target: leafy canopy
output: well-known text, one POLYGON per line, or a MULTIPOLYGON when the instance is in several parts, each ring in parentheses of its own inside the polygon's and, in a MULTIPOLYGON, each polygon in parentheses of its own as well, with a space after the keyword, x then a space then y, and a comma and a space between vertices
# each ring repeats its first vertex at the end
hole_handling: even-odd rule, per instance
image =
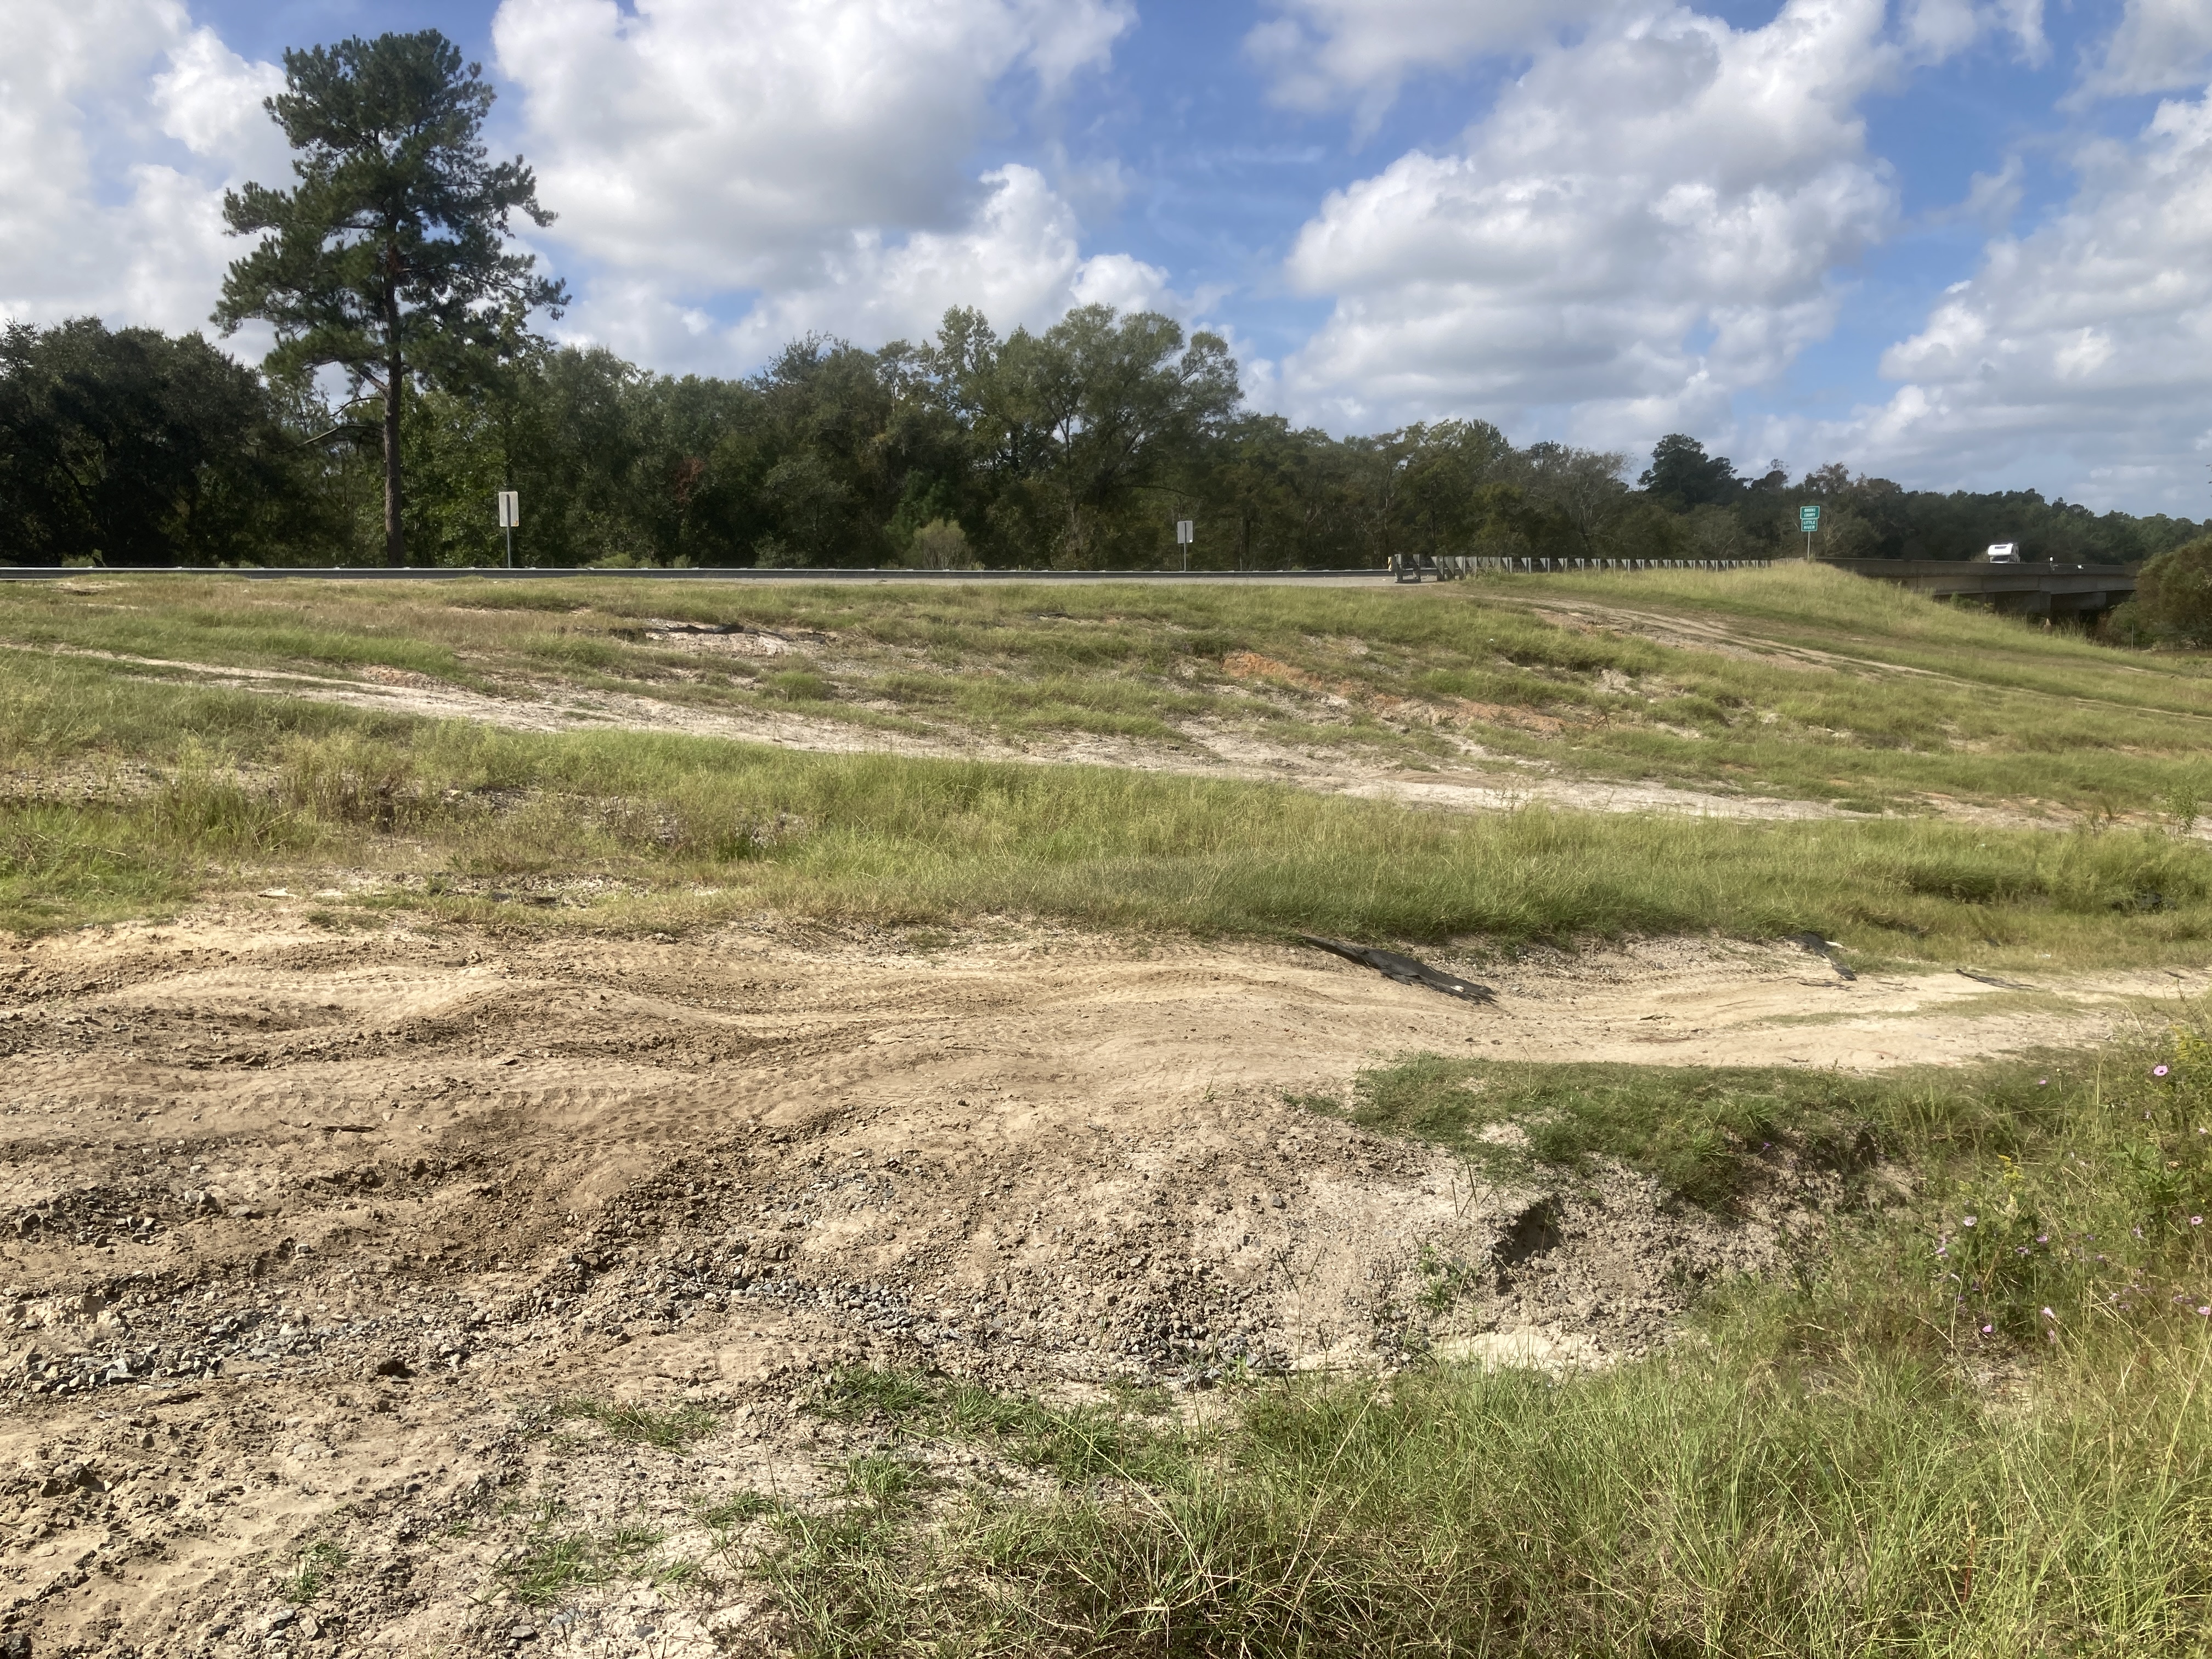
POLYGON ((173 338, 148 329, 109 330, 95 318, 81 318, 42 331, 19 322, 0 330, 0 561, 36 565, 81 561, 124 566, 218 562, 270 550, 271 540, 298 526, 303 503, 285 454, 290 445, 276 407, 254 374, 193 334, 173 338))
POLYGON ((264 102, 295 152, 296 187, 288 191, 252 183, 225 196, 224 216, 232 233, 264 238, 228 270, 215 318, 228 331, 254 318, 273 324, 278 340, 267 367, 280 376, 332 363, 385 392, 393 367, 439 381, 455 376, 483 356, 511 356, 526 343, 523 325, 531 310, 566 304, 562 285, 536 273, 534 257, 506 249, 514 214, 544 228, 554 220, 536 201, 534 173, 521 160, 490 163, 479 134, 495 94, 476 65, 435 29, 286 52, 287 90, 264 102))
POLYGON ((1672 433, 1661 439, 1655 448, 1651 465, 1638 480, 1645 490, 1680 511, 1703 504, 1724 504, 1733 500, 1745 486, 1729 457, 1708 457, 1702 442, 1686 434, 1672 433))
POLYGON ((2207 536, 2161 553, 2142 568, 2135 605, 2141 621, 2148 625, 2151 635, 2197 646, 2212 645, 2212 538, 2207 536))

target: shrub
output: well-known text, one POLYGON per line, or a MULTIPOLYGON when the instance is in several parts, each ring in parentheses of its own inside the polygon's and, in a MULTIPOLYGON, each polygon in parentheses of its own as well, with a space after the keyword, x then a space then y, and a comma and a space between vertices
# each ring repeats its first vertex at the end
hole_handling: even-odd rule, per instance
POLYGON ((909 544, 908 562, 916 568, 937 570, 966 569, 976 567, 965 532, 958 523, 938 518, 915 530, 909 544))
POLYGON ((2151 560, 2142 570, 2134 610, 2136 617, 2154 635, 2195 645, 2212 645, 2212 537, 2205 537, 2169 550, 2151 560))

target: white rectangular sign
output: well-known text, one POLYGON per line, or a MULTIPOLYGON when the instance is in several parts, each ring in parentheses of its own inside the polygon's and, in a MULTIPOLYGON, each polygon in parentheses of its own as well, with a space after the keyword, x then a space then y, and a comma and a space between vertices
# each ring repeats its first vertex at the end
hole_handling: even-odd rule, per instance
POLYGON ((1188 520, 1179 520, 1176 525, 1178 545, 1187 545, 1194 542, 1194 521, 1188 520))
POLYGON ((500 528, 519 527, 519 492, 508 490, 498 492, 497 498, 500 528))

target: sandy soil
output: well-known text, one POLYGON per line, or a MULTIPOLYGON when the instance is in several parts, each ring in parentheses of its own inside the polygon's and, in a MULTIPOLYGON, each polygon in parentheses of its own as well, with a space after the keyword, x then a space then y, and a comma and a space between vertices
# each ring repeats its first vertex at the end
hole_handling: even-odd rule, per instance
MULTIPOLYGON (((1064 1395, 1136 1376, 1200 1402, 1224 1367, 1372 1366, 1425 1346, 1523 1363, 1597 1363, 1663 1340, 1685 1298, 1714 1273, 1760 1265, 1823 1195, 1823 1177, 1780 1154, 1756 1213, 1740 1224, 1671 1212, 1625 1173, 1561 1195, 1487 1185, 1434 1151, 1372 1137, 1286 1097, 1341 1091, 1360 1066, 1404 1051, 1872 1067, 2090 1039, 2201 982, 2142 974, 2007 991, 1955 975, 1844 981, 1795 947, 1689 943, 1454 966, 1498 988, 1495 1006, 1470 1006, 1295 947, 1148 948, 1033 928, 981 930, 925 951, 897 939, 742 929, 697 942, 501 939, 452 932, 333 939, 286 898, 0 949, 0 1652, 52 1655, 698 1654, 773 1647, 774 1622, 695 1520, 697 1502, 752 1490, 805 1502, 867 1438, 803 1409, 824 1370, 855 1360, 920 1366, 1064 1395), (642 1524, 665 1534, 654 1558, 704 1559, 702 1582, 657 1590, 623 1578, 533 1608, 511 1601, 500 1566, 561 1513, 565 1525, 642 1524), (548 1418, 559 1400, 708 1407, 722 1426, 688 1453, 649 1450, 548 1418), (1440 1263, 1460 1292, 1431 1306, 1440 1263)), ((933 1451, 955 1480, 989 1478, 971 1452, 933 1451)))

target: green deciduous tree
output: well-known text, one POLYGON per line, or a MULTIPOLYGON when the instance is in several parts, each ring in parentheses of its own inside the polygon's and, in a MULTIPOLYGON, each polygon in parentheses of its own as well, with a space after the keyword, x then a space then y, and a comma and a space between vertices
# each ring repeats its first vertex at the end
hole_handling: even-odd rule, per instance
POLYGON ((1585 556, 1665 556, 1678 550, 1647 548, 1635 530, 1640 515, 1620 478, 1626 459, 1618 453, 1587 451, 1551 442, 1532 444, 1518 459, 1528 494, 1551 511, 1562 527, 1565 555, 1585 556))
MULTIPOLYGON (((1056 563, 1088 568, 1107 563, 1117 527, 1141 541, 1145 532, 1115 522, 1138 490, 1181 491, 1189 480, 1177 477, 1221 431, 1241 398, 1234 360, 1221 337, 1203 331, 1188 337, 1174 319, 1153 312, 1119 314, 1109 305, 1076 307, 1041 336, 1020 329, 1001 343, 978 313, 949 312, 934 345, 921 356, 937 393, 973 433, 976 464, 992 477, 1004 511, 995 516, 1003 532, 1041 542, 1056 563)), ((1151 516, 1161 527, 1171 521, 1171 502, 1151 516)))
POLYGON ((1066 510, 1062 560, 1079 565, 1099 563, 1098 522, 1141 487, 1163 485, 1176 461, 1227 421, 1241 398, 1234 361, 1222 337, 1200 331, 1186 343, 1181 325, 1160 313, 1143 312, 1118 316, 1109 305, 1091 305, 1073 309, 1039 339, 1032 386, 1032 416, 1049 437, 1052 474, 1066 510))
POLYGON ((1214 450, 1205 495, 1217 517, 1227 518, 1226 534, 1199 544, 1211 553, 1210 543, 1218 539, 1231 567, 1242 570, 1268 563, 1288 565, 1300 562, 1311 516, 1325 509, 1328 493, 1311 463, 1316 447, 1331 444, 1324 434, 1295 431, 1281 416, 1246 414, 1231 421, 1214 450))
POLYGON ((529 314, 566 303, 561 284, 536 273, 533 257, 508 250, 511 218, 519 212, 542 228, 552 220, 536 201, 534 176, 522 161, 491 163, 478 135, 495 94, 480 70, 434 29, 286 53, 287 91, 265 101, 296 154, 292 191, 252 184, 225 197, 225 217, 233 234, 264 238, 228 270, 215 319, 228 331, 252 319, 272 324, 278 341, 267 362, 274 375, 303 377, 326 365, 344 369, 353 392, 372 387, 381 402, 386 559, 405 563, 402 481, 402 402, 411 380, 453 387, 526 348, 529 314))
POLYGON ((2212 645, 2212 538, 2203 538, 2160 554, 2142 568, 2133 607, 2136 617, 2152 635, 2199 646, 2212 645))
POLYGON ((281 557, 284 539, 310 528, 312 508, 301 490, 294 442, 258 377, 194 334, 171 338, 150 329, 112 330, 88 317, 44 330, 14 323, 0 334, 0 559, 36 565, 82 560, 125 566, 281 557))
POLYGON ((1685 434, 1671 434, 1661 439, 1655 448, 1651 465, 1639 478, 1639 483, 1652 495, 1676 511, 1686 511, 1703 505, 1723 505, 1734 501, 1744 486, 1727 457, 1708 457, 1702 442, 1685 434))
MULTIPOLYGON (((2100 513, 2029 492, 1921 492, 1829 465, 1793 481, 1778 461, 1748 479, 1680 434, 1662 441, 1641 490, 1626 483, 1624 458, 1543 441, 1516 448, 1487 422, 1458 418, 1343 437, 1240 408, 1227 347, 1157 315, 1084 307, 1049 329, 1000 337, 980 311, 950 311, 932 340, 869 350, 821 336, 797 340, 746 379, 659 375, 600 348, 545 349, 528 338, 518 308, 538 280, 514 261, 507 299, 491 289, 449 329, 402 295, 405 544, 416 561, 472 564, 501 556, 489 501, 495 488, 520 489, 527 508, 515 551, 528 564, 1159 566, 1176 562, 1175 520, 1198 520, 1194 567, 1375 567, 1389 555, 1741 559, 1798 550, 1800 507, 1822 504, 1821 554, 1963 559, 1991 540, 2017 540, 2030 558, 2137 563, 2206 533, 2189 520, 2100 513)), ((290 330, 285 378, 266 381, 199 340, 82 321, 43 331, 17 327, 0 342, 0 559, 371 563, 391 548, 391 472, 366 445, 307 442, 334 428, 375 437, 325 404, 308 322, 290 330)), ((378 326, 358 295, 332 303, 356 345, 378 326)), ((2160 567, 2174 607, 2186 610, 2186 560, 2160 567)), ((2141 605, 2127 613, 2142 639, 2184 636, 2184 625, 2154 630, 2141 605)), ((340 270, 368 233, 325 249, 340 270)), ((364 376, 389 374, 372 337, 364 376)))

